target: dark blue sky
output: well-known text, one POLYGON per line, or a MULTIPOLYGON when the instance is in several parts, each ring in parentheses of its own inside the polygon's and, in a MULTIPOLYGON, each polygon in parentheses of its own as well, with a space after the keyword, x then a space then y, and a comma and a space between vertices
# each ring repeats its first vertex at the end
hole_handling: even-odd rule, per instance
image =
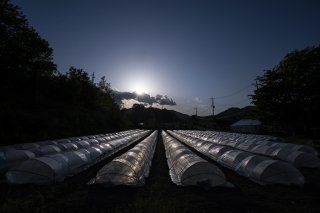
POLYGON ((112 1, 100 0, 70 0, 66 1, 58 0, 53 1, 33 0, 14 0, 13 3, 19 5, 33 27, 49 42, 54 51, 54 60, 58 67, 59 71, 64 72, 71 66, 84 69, 90 73, 94 72, 97 78, 105 75, 113 88, 122 91, 129 91, 140 90, 153 95, 160 94, 167 95, 177 102, 176 110, 190 114, 194 113, 193 107, 198 106, 201 115, 209 114, 210 97, 224 97, 216 99, 216 113, 230 107, 243 107, 250 103, 248 96, 254 89, 251 85, 257 75, 261 75, 265 69, 271 69, 290 51, 308 46, 320 44, 320 0, 270 0, 266 1, 250 0, 233 1, 221 0, 167 1, 161 0, 157 1, 117 0, 112 1))

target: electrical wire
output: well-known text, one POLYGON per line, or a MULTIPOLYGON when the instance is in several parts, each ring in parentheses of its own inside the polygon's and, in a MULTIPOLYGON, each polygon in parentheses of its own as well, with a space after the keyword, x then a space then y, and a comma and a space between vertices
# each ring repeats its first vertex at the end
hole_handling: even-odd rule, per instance
POLYGON ((246 86, 245 87, 238 90, 234 92, 227 95, 216 97, 213 99, 222 99, 226 98, 231 97, 240 93, 249 88, 253 86, 252 84, 246 86))
POLYGON ((244 99, 240 100, 231 104, 223 104, 215 103, 215 105, 220 106, 226 106, 227 107, 232 106, 243 103, 249 100, 247 99, 244 99))
POLYGON ((198 112, 198 114, 202 114, 206 112, 213 107, 210 106, 208 107, 207 108, 203 110, 198 112))

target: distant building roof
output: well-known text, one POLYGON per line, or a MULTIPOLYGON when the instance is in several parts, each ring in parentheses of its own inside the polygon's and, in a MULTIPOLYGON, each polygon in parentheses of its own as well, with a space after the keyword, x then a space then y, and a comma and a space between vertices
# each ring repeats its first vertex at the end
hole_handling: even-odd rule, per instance
POLYGON ((240 120, 231 125, 232 126, 254 126, 261 125, 261 121, 252 119, 244 119, 240 120))

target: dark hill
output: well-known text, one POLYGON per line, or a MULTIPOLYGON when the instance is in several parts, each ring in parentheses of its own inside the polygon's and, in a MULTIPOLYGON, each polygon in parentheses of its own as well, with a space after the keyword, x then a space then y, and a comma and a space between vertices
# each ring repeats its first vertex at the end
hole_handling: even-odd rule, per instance
POLYGON ((171 112, 174 114, 176 114, 174 115, 183 120, 187 119, 190 119, 191 117, 192 116, 179 112, 178 112, 174 110, 168 110, 171 112))
POLYGON ((141 127, 154 129, 157 128, 180 128, 182 124, 191 117, 187 115, 173 110, 162 109, 150 107, 147 108, 142 105, 138 104, 134 104, 132 108, 128 109, 124 109, 122 110, 126 116, 128 123, 129 121, 128 126, 132 128, 141 128, 141 127))
POLYGON ((256 118, 256 107, 254 106, 247 106, 243 108, 239 108, 233 107, 228 109, 222 112, 215 116, 216 119, 227 121, 231 123, 235 122, 242 119, 249 118, 256 118))

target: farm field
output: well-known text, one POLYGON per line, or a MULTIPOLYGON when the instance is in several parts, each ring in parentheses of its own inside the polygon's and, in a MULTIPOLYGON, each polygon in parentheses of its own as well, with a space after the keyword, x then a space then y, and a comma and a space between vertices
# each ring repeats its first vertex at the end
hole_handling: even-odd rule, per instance
MULTIPOLYGON (((44 212, 68 212, 72 211, 85 212, 320 212, 320 207, 318 204, 320 200, 319 195, 320 183, 319 185, 320 173, 320 169, 299 169, 306 178, 306 183, 303 187, 279 185, 273 185, 261 186, 243 177, 228 169, 222 167, 216 164, 224 173, 228 181, 234 184, 235 188, 217 187, 206 190, 199 187, 191 186, 186 187, 173 184, 170 178, 162 139, 159 133, 155 154, 153 159, 149 178, 146 179, 146 184, 141 187, 119 186, 105 188, 100 185, 87 185, 86 183, 95 176, 99 169, 115 157, 124 153, 138 143, 139 141, 102 161, 83 172, 67 179, 63 182, 51 185, 9 185, 2 179, 1 186, 1 212, 19 212, 23 211, 44 212)), ((213 161, 197 152, 199 156, 211 162, 213 161)))
POLYGON ((0 213, 28 212, 41 213, 54 212, 165 213, 203 213, 208 212, 243 213, 320 213, 320 46, 319 39, 320 1, 183 1, 179 0, 161 1, 139 0, 103 1, 33 1, 2 0, 0 4, 0 66, 1 70, 0 87, 0 213))

